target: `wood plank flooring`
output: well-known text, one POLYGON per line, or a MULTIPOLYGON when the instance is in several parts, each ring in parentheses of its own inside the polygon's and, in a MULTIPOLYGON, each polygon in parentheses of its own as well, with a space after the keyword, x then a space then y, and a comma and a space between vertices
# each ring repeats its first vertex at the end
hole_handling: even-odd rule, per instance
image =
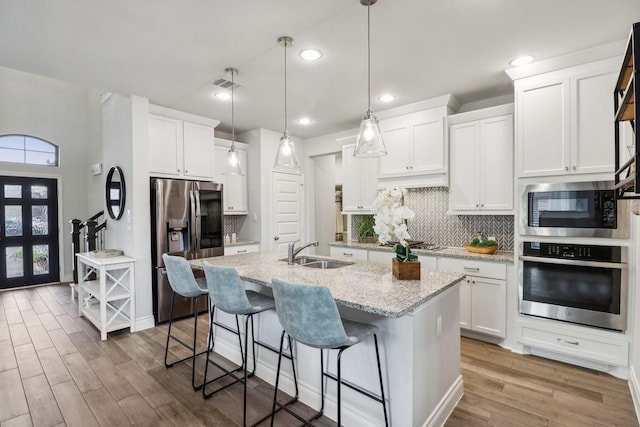
MULTIPOLYGON (((167 325, 131 334, 126 331, 110 333, 107 341, 101 342, 98 330, 77 314, 77 304, 70 299, 68 286, 60 285, 0 292, 0 426, 164 426, 179 425, 236 426, 241 424, 242 389, 239 385, 233 386, 205 401, 200 394, 192 391, 190 383, 191 367, 184 363, 167 370, 163 363, 167 325)), ((462 370, 464 381, 464 396, 446 423, 446 427, 469 426, 638 426, 627 383, 601 373, 535 357, 514 354, 497 346, 462 338, 462 370)), ((250 379, 248 418, 250 422, 269 412, 272 387, 258 379, 250 379)), ((188 339, 191 335, 192 320, 175 323, 175 332, 188 339)), ((283 413, 278 415, 276 425, 283 426, 299 425, 295 419, 283 413)), ((199 325, 200 342, 204 343, 206 336, 206 316, 202 316, 199 325)), ((183 357, 188 354, 174 342, 171 357, 183 357)), ((298 410, 310 413, 310 408, 296 403, 298 410)), ((322 417, 319 426, 334 425, 322 417)), ((204 361, 198 361, 197 370, 201 371, 204 361)))

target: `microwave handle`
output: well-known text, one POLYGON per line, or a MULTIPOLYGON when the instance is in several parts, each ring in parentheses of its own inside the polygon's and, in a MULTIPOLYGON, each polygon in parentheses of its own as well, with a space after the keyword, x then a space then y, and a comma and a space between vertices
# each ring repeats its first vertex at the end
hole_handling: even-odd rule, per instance
POLYGON ((522 255, 518 257, 522 261, 530 261, 534 262, 551 264, 568 265, 591 267, 611 268, 623 270, 628 269, 628 265, 625 263, 603 262, 593 261, 577 260, 553 258, 549 258, 530 256, 526 256, 522 255))

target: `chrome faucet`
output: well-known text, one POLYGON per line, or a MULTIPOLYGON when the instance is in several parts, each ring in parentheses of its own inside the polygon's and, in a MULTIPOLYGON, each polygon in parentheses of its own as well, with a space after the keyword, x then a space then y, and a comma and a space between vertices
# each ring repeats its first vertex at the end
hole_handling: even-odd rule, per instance
POLYGON ((317 246, 319 245, 318 241, 315 241, 308 243, 294 250, 295 242, 289 243, 288 248, 288 255, 287 259, 288 261, 288 265, 293 265, 294 263, 295 256, 300 252, 308 247, 313 246, 317 246))

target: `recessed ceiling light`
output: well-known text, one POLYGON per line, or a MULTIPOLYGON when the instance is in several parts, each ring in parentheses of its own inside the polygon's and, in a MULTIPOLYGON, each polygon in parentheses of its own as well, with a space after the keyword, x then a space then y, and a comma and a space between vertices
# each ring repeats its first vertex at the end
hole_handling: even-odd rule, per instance
POLYGON ((216 94, 215 92, 215 97, 221 100, 227 100, 231 99, 231 95, 229 93, 225 92, 217 92, 216 94))
POLYGON ((311 48, 307 49, 304 49, 299 52, 299 56, 303 59, 309 61, 313 61, 317 60, 322 56, 322 52, 319 50, 311 48))
POLYGON ((311 119, 307 118, 300 118, 298 121, 299 124, 304 125, 309 125, 311 123, 311 119))
POLYGON ((390 94, 386 94, 382 95, 378 98, 380 102, 386 103, 393 102, 391 101, 395 100, 395 96, 390 94))
POLYGON ((530 55, 525 55, 514 59, 510 62, 510 65, 514 67, 522 66, 530 63, 533 61, 534 57, 530 55))

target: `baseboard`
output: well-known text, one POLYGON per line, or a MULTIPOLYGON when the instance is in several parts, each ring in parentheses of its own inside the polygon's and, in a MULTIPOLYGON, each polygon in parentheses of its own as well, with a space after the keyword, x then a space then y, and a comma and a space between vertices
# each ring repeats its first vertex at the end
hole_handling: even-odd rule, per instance
POLYGON ((635 371, 635 367, 631 366, 629 369, 629 378, 628 382, 631 395, 635 410, 636 416, 638 419, 639 424, 640 422, 640 383, 635 371))
POLYGON ((132 332, 135 332, 155 327, 155 320, 153 315, 149 315, 151 316, 146 316, 139 318, 137 318, 135 322, 135 326, 132 332))
POLYGON ((445 395, 438 404, 427 420, 423 425, 423 427, 442 427, 462 397, 463 395, 463 380, 461 374, 451 386, 445 395))

